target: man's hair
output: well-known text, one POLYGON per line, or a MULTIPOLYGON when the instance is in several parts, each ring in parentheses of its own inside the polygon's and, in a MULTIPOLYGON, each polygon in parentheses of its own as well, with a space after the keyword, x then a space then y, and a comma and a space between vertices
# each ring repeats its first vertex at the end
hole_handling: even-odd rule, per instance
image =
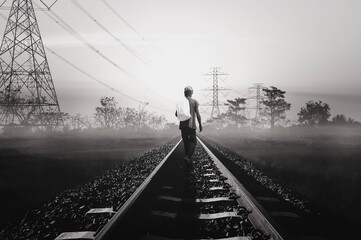
POLYGON ((188 86, 184 88, 184 93, 186 97, 189 96, 191 96, 193 93, 193 88, 190 86, 188 86))

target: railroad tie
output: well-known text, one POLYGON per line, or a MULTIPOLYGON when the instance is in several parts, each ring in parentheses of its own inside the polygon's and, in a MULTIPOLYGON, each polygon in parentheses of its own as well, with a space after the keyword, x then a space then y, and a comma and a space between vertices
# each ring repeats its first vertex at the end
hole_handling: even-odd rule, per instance
MULTIPOLYGON (((147 235, 142 238, 142 239, 153 240, 184 240, 184 238, 173 238, 165 237, 155 236, 147 234, 147 235)), ((234 237, 218 238, 216 239, 218 240, 251 240, 253 239, 249 236, 238 236, 234 237)), ((209 238, 205 239, 192 239, 195 240, 209 240, 209 238)), ((312 238, 311 240, 313 240, 312 238)))
POLYGON ((84 239, 92 239, 96 238, 94 236, 95 232, 89 231, 80 231, 78 232, 64 232, 59 235, 55 240, 67 240, 84 239))
POLYGON ((168 196, 158 196, 158 199, 162 200, 166 200, 176 202, 196 203, 212 203, 226 201, 233 202, 234 200, 227 197, 221 197, 202 199, 190 199, 180 198, 168 196))
POLYGON ((229 189, 230 188, 220 187, 212 187, 208 189, 211 191, 228 191, 229 189))
POLYGON ((113 211, 113 207, 109 208, 96 208, 90 209, 87 213, 86 211, 85 215, 100 214, 114 214, 117 212, 113 211))
POLYGON ((237 212, 226 212, 207 214, 187 214, 164 211, 154 210, 149 213, 152 215, 170 218, 174 219, 180 217, 178 218, 190 219, 209 220, 224 218, 229 217, 243 218, 243 216, 242 215, 238 215, 237 212))

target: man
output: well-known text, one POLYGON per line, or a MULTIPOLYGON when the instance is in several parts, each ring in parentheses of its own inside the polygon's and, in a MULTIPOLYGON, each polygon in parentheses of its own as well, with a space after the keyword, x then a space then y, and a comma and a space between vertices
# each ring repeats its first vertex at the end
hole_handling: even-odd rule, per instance
POLYGON ((180 129, 184 145, 185 155, 184 160, 190 165, 192 165, 191 158, 195 150, 196 144, 196 122, 195 117, 197 117, 199 128, 199 132, 201 132, 203 128, 201 122, 201 117, 199 113, 199 104, 196 100, 192 98, 193 90, 191 86, 187 86, 184 90, 184 94, 186 99, 189 103, 189 115, 188 112, 187 106, 182 107, 182 103, 178 103, 177 106, 176 115, 180 121, 179 129, 180 129))

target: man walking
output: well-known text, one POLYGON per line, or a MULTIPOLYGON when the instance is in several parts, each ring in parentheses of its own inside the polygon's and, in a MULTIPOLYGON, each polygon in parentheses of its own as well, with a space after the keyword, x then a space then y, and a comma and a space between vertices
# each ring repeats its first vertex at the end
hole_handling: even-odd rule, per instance
POLYGON ((188 101, 189 105, 188 106, 186 102, 182 104, 182 101, 177 103, 177 109, 175 114, 178 118, 180 122, 179 128, 181 131, 182 138, 184 145, 185 155, 184 159, 188 164, 192 165, 191 158, 195 150, 196 144, 196 128, 197 130, 195 118, 196 116, 197 118, 200 133, 203 128, 201 122, 201 117, 199 113, 199 105, 198 101, 192 98, 193 90, 191 86, 187 86, 184 90, 185 99, 183 100, 188 101))

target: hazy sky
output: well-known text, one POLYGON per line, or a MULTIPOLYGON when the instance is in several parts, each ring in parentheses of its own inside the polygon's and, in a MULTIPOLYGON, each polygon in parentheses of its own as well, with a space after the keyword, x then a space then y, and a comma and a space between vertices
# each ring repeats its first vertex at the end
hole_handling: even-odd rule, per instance
MULTIPOLYGON (((85 0, 76 2, 90 15, 85 14, 72 0, 58 0, 51 10, 71 27, 93 47, 106 57, 108 61, 101 57, 54 20, 52 12, 36 11, 44 45, 107 85, 140 101, 150 103, 146 110, 165 114, 170 121, 176 121, 174 114, 175 100, 182 95, 184 86, 191 85, 196 90, 212 87, 210 79, 203 76, 212 67, 221 67, 229 76, 219 83, 221 87, 234 89, 225 97, 221 94, 221 101, 238 97, 246 97, 255 95, 247 89, 254 83, 264 83, 264 86, 275 86, 287 92, 285 99, 293 104, 287 116, 292 120, 296 120, 296 114, 307 100, 321 100, 330 104, 332 115, 342 113, 361 122, 361 0, 337 0, 263 0, 128 0, 85 0), (106 3, 114 9, 118 16, 107 7, 106 3), (122 21, 119 16, 123 18, 132 28, 122 21)), ((73 68, 47 50, 47 55, 61 108, 63 112, 92 114, 101 96, 114 96, 121 106, 139 107, 139 102, 123 96, 73 68)), ((195 91, 195 96, 201 104, 212 100, 210 94, 207 98, 199 91, 195 91)), ((0 32, 3 34, 6 21, 1 17, 0 32)), ((7 17, 10 10, 2 9, 1 14, 7 17)), ((39 0, 33 0, 37 5, 41 4, 39 0)), ((12 3, 8 0, 7 7, 12 3)))

